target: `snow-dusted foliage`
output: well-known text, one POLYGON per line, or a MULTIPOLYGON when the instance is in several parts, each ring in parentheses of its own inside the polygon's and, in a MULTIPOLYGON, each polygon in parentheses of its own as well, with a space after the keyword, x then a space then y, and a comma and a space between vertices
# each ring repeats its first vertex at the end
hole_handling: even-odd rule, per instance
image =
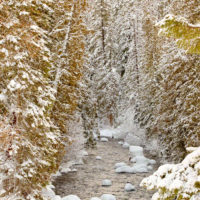
POLYGON ((187 200, 194 199, 198 199, 198 195, 200 194, 200 181, 199 177, 200 165, 200 147, 196 148, 188 148, 188 152, 194 151, 188 155, 181 163, 177 164, 166 164, 160 167, 154 174, 147 178, 143 179, 142 183, 141 181, 141 186, 145 187, 149 190, 157 190, 157 192, 153 195, 152 200, 167 200, 182 199, 187 200))
POLYGON ((165 18, 160 21, 157 25, 160 29, 159 33, 160 35, 164 35, 170 37, 175 37, 177 40, 178 38, 177 43, 180 47, 184 48, 187 52, 188 53, 200 53, 200 38, 199 40, 200 34, 200 24, 191 24, 184 18, 180 16, 178 16, 178 17, 171 14, 169 14, 165 16, 165 18))
POLYGON ((72 0, 67 2, 54 0, 44 0, 40 1, 30 0, 15 0, 7 1, 5 0, 0 2, 0 33, 0 76, 0 135, 1 139, 0 162, 0 184, 1 190, 0 195, 0 199, 5 200, 32 199, 42 199, 40 192, 42 188, 49 182, 51 174, 56 172, 64 152, 64 140, 61 133, 66 133, 66 126, 67 116, 71 115, 76 105, 77 96, 75 92, 77 81, 80 77, 80 70, 82 63, 84 45, 82 32, 85 28, 81 20, 80 16, 86 5, 84 0, 77 3, 72 0))
POLYGON ((117 114, 117 104, 119 96, 119 85, 119 76, 115 69, 115 67, 113 64, 113 55, 114 55, 112 42, 113 36, 111 27, 113 22, 111 4, 112 6, 112 1, 102 0, 87 1, 89 2, 90 13, 89 11, 88 15, 88 21, 87 25, 91 32, 88 37, 88 43, 87 47, 88 53, 88 65, 94 69, 90 76, 90 80, 93 84, 93 89, 96 100, 96 106, 98 118, 106 123, 110 126, 114 126, 114 120, 117 114))

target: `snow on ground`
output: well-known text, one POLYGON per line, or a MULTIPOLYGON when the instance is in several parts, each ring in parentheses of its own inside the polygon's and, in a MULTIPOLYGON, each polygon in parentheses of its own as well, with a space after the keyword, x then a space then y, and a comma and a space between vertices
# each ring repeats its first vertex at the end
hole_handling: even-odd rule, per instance
POLYGON ((103 137, 112 138, 114 133, 115 133, 115 130, 113 129, 103 129, 101 130, 100 131, 100 137, 103 137))
MULTIPOLYGON (((115 170, 111 167, 113 171, 117 174, 128 174, 126 173, 132 174, 147 173, 153 169, 152 165, 156 164, 156 161, 145 157, 143 151, 143 147, 139 146, 129 145, 127 137, 132 145, 134 143, 130 133, 127 134, 129 135, 125 134, 125 135, 120 142, 115 142, 119 149, 119 153, 115 152, 116 156, 115 160, 117 161, 114 165, 115 170), (126 155, 124 153, 123 159, 119 160, 121 152, 127 152, 126 155), (126 162, 130 162, 127 165, 126 162), (127 141, 124 140, 127 139, 127 141)), ((112 138, 116 136, 119 132, 119 130, 113 129, 107 129, 105 130, 101 130, 101 137, 100 141, 103 141, 97 143, 102 146, 107 146, 104 150, 100 155, 95 155, 96 160, 102 160, 101 156, 105 156, 104 160, 113 160, 113 156, 114 154, 110 151, 115 151, 111 148, 107 147, 113 142, 112 139, 108 140, 108 138, 112 138), (110 152, 112 156, 108 158, 107 153, 109 156, 110 152)), ((72 168, 75 164, 78 167, 75 168, 80 168, 84 169, 84 163, 82 158, 85 156, 90 157, 91 152, 89 155, 85 150, 82 150, 80 154, 83 157, 79 157, 79 160, 71 161, 70 165, 63 165, 59 172, 66 174, 73 174, 70 172, 75 172, 78 170, 72 168), (83 167, 80 166, 83 165, 83 167)), ((111 187, 104 187, 107 188, 111 188, 118 183, 114 180, 106 178, 111 178, 109 174, 102 179, 101 186, 113 186, 111 187), (113 185, 112 184, 113 181, 113 185)), ((116 197, 110 194, 106 194, 102 195, 102 193, 97 196, 101 196, 101 198, 96 197, 91 198, 91 200, 116 200, 116 197)), ((124 182, 124 186, 120 187, 124 188, 123 192, 127 191, 127 194, 131 194, 128 192, 135 190, 135 186, 128 182, 129 183, 124 182)), ((75 198, 75 197, 70 195, 58 200, 81 200, 75 198)), ((92 165, 92 169, 101 170, 104 165, 104 161, 101 165, 97 164, 97 166, 92 165)), ((74 193, 78 195, 83 198, 77 190, 69 193, 74 193)), ((93 179, 92 184, 92 188, 95 183, 93 179)), ((121 175, 115 175, 117 176, 121 177, 121 175)), ((137 176, 136 174, 132 176, 137 176)), ((93 176, 93 173, 90 174, 93 176)), ((93 195, 96 196, 98 194, 93 195)), ((87 198, 89 197, 87 194, 87 198)), ((51 199, 54 200, 56 199, 51 199)))

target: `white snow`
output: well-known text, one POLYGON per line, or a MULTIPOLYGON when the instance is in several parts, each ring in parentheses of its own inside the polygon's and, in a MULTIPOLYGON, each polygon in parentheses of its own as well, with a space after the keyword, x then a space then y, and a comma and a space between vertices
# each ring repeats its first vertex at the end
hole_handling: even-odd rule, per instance
POLYGON ((143 139, 139 136, 132 133, 128 133, 125 138, 125 139, 123 140, 131 145, 142 145, 143 141, 144 143, 143 139))
POLYGON ((135 185, 134 187, 131 183, 127 183, 124 188, 125 191, 129 192, 130 191, 134 191, 135 189, 135 185))
POLYGON ((139 146, 130 146, 129 149, 130 154, 134 157, 135 156, 143 156, 143 148, 139 146))
POLYGON ((74 165, 83 165, 84 163, 82 158, 80 158, 76 160, 75 161, 74 165))
POLYGON ((68 173, 72 171, 70 168, 61 168, 60 172, 63 173, 68 173))
POLYGON ((5 101, 7 98, 4 94, 0 94, 0 101, 5 101))
POLYGON ((101 140, 99 141, 104 142, 108 142, 108 139, 106 138, 101 138, 101 140))
POLYGON ((93 197, 89 200, 101 200, 101 199, 97 197, 93 197))
POLYGON ((80 153, 84 156, 88 156, 89 155, 87 151, 84 150, 80 153))
POLYGON ((102 160, 102 157, 100 156, 96 156, 96 160, 102 160))
POLYGON ((132 169, 134 172, 135 173, 148 173, 148 170, 147 165, 143 164, 138 164, 136 163, 132 168, 132 169))
POLYGON ((120 167, 115 170, 116 173, 131 173, 131 174, 135 173, 134 169, 132 167, 125 165, 127 166, 124 166, 120 167))
POLYGON ((108 179, 106 179, 102 181, 102 186, 111 186, 112 185, 112 181, 108 179))
POLYGON ((125 143, 123 141, 119 141, 118 143, 119 145, 123 145, 125 143))
POLYGON ((101 196, 101 200, 116 200, 116 197, 114 195, 108 194, 104 194, 101 196))
POLYGON ((126 142, 125 141, 122 147, 126 149, 127 147, 128 149, 130 145, 126 142))
MULTIPOLYGON (((148 189, 149 190, 156 190, 158 191, 154 194, 153 199, 165 199, 169 198, 169 200, 172 196, 177 195, 177 198, 182 197, 186 198, 187 199, 195 199, 194 197, 199 194, 199 189, 198 185, 199 184, 195 185, 200 182, 199 174, 200 164, 199 160, 200 156, 200 147, 199 147, 193 152, 186 156, 186 157, 181 163, 177 164, 166 164, 158 168, 158 170, 152 175, 151 176, 144 179, 143 180, 140 185, 148 189), (166 192, 164 193, 161 191, 165 190, 166 192)), ((189 151, 192 150, 193 149, 189 149, 189 151)))
POLYGON ((118 163, 116 163, 114 168, 116 169, 117 168, 124 166, 126 166, 126 163, 122 162, 118 163))
POLYGON ((153 167, 151 166, 147 166, 148 171, 154 170, 153 169, 153 167))
POLYGON ((8 86, 8 88, 11 92, 16 90, 20 88, 21 88, 21 84, 20 83, 15 81, 15 80, 12 79, 8 85, 7 88, 8 86))
POLYGON ((55 194, 55 192, 51 189, 55 187, 52 185, 47 185, 46 187, 42 189, 42 196, 47 199, 52 200, 61 200, 61 197, 60 196, 55 194))
POLYGON ((62 198, 62 200, 80 200, 80 198, 78 196, 74 195, 69 195, 67 196, 62 198))
POLYGON ((100 130, 100 136, 103 137, 112 138, 113 136, 113 130, 111 129, 102 129, 104 130, 100 130))

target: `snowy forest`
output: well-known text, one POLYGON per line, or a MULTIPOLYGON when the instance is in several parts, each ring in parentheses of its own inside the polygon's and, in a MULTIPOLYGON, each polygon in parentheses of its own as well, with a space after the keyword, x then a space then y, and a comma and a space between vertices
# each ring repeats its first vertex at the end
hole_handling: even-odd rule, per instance
POLYGON ((200 0, 33 0, 0 0, 0 200, 150 200, 200 200, 200 0))

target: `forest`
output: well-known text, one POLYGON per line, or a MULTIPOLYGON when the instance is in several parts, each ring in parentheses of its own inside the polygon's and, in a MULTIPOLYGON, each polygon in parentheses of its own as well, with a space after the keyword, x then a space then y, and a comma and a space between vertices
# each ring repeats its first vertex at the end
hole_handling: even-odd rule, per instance
MULTIPOLYGON (((200 200, 200 0, 61 0, 0 0, 0 200, 80 200, 75 197, 62 197, 61 193, 54 196, 44 194, 44 188, 51 187, 56 174, 61 170, 64 162, 69 162, 77 156, 81 150, 96 151, 101 143, 104 135, 112 134, 108 141, 111 146, 123 139, 123 147, 135 152, 132 147, 142 146, 148 153, 149 157, 153 156, 159 164, 138 184, 146 190, 153 190, 152 200, 200 200), (128 136, 133 140, 132 144, 124 140, 128 136)), ((130 196, 117 198, 119 200, 135 200, 130 196)), ((109 197, 101 197, 100 200, 117 200, 109 197)), ((147 200, 148 198, 139 197, 140 200, 147 200)), ((150 163, 154 161, 144 158, 150 163)), ((99 200, 94 198, 90 200, 99 200)))

